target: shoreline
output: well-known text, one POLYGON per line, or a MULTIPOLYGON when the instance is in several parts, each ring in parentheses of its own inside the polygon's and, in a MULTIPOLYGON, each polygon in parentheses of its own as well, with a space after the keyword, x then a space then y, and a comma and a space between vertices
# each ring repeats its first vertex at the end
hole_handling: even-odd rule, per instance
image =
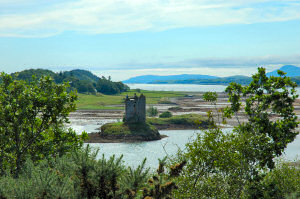
POLYGON ((160 139, 152 140, 147 140, 143 138, 145 137, 139 136, 127 136, 123 137, 109 136, 100 136, 98 132, 94 133, 89 133, 89 140, 88 140, 83 143, 130 143, 135 142, 154 141, 162 139, 168 137, 167 135, 160 135, 160 139))
MULTIPOLYGON (((126 136, 111 136, 113 135, 107 136, 102 136, 98 133, 100 132, 95 132, 91 133, 88 133, 89 139, 83 142, 86 143, 115 143, 132 142, 151 141, 159 140, 165 138, 169 136, 164 135, 160 135, 160 139, 148 140, 141 136, 132 136, 134 135, 126 136)), ((169 124, 165 124, 161 125, 153 125, 159 130, 195 130, 199 129, 199 127, 187 125, 169 124)))

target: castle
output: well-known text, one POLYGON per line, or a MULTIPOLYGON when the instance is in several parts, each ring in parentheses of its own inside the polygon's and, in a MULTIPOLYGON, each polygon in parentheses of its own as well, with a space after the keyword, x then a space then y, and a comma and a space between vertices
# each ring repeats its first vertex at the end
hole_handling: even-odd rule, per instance
POLYGON ((146 119, 146 99, 144 95, 142 94, 138 97, 135 93, 134 97, 130 98, 129 98, 127 94, 125 101, 125 113, 124 122, 129 123, 145 123, 146 119))

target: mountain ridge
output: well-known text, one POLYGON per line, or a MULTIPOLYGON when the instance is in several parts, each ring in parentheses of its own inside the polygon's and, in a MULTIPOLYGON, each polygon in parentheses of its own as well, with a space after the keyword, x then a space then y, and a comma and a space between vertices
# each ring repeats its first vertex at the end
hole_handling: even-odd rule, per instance
MULTIPOLYGON (((232 82, 234 82, 239 83, 245 85, 250 83, 252 79, 252 78, 247 76, 239 75, 224 77, 212 76, 208 75, 196 74, 195 75, 191 74, 183 74, 179 75, 169 75, 165 76, 153 75, 145 75, 133 77, 123 81, 123 83, 133 83, 140 84, 138 83, 151 84, 200 84, 205 85, 212 84, 216 85, 220 84, 223 85, 227 85, 232 82)), ((267 77, 274 76, 278 76, 277 71, 281 70, 287 73, 286 76, 294 78, 292 79, 298 83, 299 83, 300 77, 300 67, 299 67, 292 65, 284 65, 279 69, 266 73, 267 77)))
POLYGON ((126 83, 151 83, 157 81, 162 81, 175 80, 179 80, 198 79, 212 79, 219 78, 216 76, 205 75, 199 74, 182 74, 178 75, 168 75, 164 76, 156 75, 145 75, 133 77, 123 81, 121 82, 126 83))
POLYGON ((293 77, 300 76, 300 67, 298 67, 294 65, 285 65, 276 70, 266 73, 266 74, 268 77, 273 76, 277 77, 279 76, 277 72, 279 70, 280 70, 287 73, 286 76, 291 77, 293 77))

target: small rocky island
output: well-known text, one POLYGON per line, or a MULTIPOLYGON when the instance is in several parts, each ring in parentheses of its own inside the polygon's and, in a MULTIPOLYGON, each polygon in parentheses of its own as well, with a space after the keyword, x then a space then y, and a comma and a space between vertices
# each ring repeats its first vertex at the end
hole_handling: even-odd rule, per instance
POLYGON ((98 133, 93 133, 89 134, 90 140, 89 138, 88 142, 121 142, 144 141, 160 140, 163 136, 160 135, 157 128, 153 125, 147 122, 146 121, 146 97, 142 94, 138 97, 135 93, 134 97, 126 97, 125 102, 125 113, 124 117, 123 122, 109 123, 106 124, 101 127, 101 131, 98 133))

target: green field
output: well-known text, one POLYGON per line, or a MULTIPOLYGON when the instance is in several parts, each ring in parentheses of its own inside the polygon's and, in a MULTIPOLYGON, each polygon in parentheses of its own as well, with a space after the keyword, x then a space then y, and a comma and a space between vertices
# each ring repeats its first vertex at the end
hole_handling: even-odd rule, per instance
POLYGON ((182 115, 179 115, 173 116, 169 118, 161 118, 153 117, 147 118, 147 121, 151 124, 155 125, 174 124, 180 125, 197 126, 201 126, 199 125, 203 122, 206 122, 207 118, 203 116, 198 114, 186 114, 182 115))
POLYGON ((134 96, 134 93, 138 93, 136 94, 139 95, 142 93, 146 96, 146 103, 148 104, 152 104, 167 103, 169 98, 178 97, 182 97, 186 94, 182 92, 164 91, 149 91, 141 90, 139 94, 136 90, 131 90, 118 95, 105 95, 101 94, 93 95, 82 94, 78 94, 78 98, 77 107, 79 110, 86 109, 92 110, 107 109, 124 109, 124 107, 114 106, 117 105, 124 105, 124 100, 127 94, 129 96, 134 96))

